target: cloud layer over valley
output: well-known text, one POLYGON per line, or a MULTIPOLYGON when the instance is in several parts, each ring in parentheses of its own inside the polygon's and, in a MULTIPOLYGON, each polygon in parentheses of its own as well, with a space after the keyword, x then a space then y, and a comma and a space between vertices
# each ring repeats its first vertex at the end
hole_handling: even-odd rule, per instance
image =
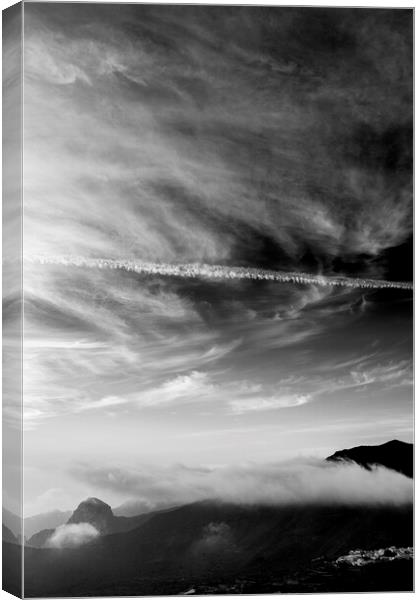
POLYGON ((97 468, 80 465, 73 472, 74 476, 90 482, 104 494, 115 492, 143 503, 151 508, 189 503, 196 501, 212 499, 240 504, 271 505, 275 506, 311 504, 364 505, 404 505, 413 503, 412 480, 399 473, 380 466, 367 470, 352 462, 335 464, 313 459, 296 459, 285 462, 266 464, 249 463, 227 467, 200 467, 192 468, 182 465, 174 465, 164 468, 148 467, 128 469, 120 468, 97 468))

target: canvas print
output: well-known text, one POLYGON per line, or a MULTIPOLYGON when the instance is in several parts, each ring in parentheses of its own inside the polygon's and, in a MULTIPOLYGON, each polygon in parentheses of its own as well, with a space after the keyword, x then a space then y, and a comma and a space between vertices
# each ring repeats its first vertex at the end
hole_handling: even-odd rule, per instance
POLYGON ((234 6, 68 2, 28 2, 3 12, 3 358, 3 588, 19 597, 69 597, 413 591, 413 202, 412 159, 413 117, 413 10, 406 9, 234 6))

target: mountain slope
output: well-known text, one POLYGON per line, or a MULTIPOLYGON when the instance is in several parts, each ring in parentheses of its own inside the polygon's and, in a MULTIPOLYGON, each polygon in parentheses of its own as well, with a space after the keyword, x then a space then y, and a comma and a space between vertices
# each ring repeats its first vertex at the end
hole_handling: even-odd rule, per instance
POLYGON ((34 534, 26 541, 25 545, 30 546, 37 548, 41 548, 45 546, 50 537, 52 536, 55 531, 55 527, 54 529, 44 529, 34 534))
POLYGON ((3 542, 7 542, 17 544, 19 543, 18 539, 13 533, 6 525, 2 524, 2 538, 3 542))
MULTIPOLYGON (((39 514, 24 518, 24 534, 27 539, 43 529, 53 529, 67 522, 73 511, 63 511, 55 510, 48 512, 39 514)), ((12 532, 16 536, 21 534, 22 525, 20 517, 3 507, 2 512, 3 522, 12 532)))
POLYGON ((412 545, 412 508, 346 506, 254 507, 208 502, 200 502, 157 514, 137 528, 127 532, 104 536, 76 550, 62 549, 59 553, 52 550, 27 548, 25 553, 26 589, 28 596, 53 595, 137 595, 181 593, 196 581, 209 584, 244 577, 262 581, 269 577, 280 576, 296 569, 309 568, 313 559, 322 556, 332 560, 354 548, 374 549, 379 547, 412 545))
MULTIPOLYGON (((258 593, 273 591, 359 591, 412 590, 412 560, 384 566, 372 565, 362 572, 338 571, 334 565, 337 558, 357 549, 376 550, 392 547, 409 548, 413 546, 413 509, 411 501, 403 505, 387 504, 311 504, 264 506, 233 504, 214 501, 196 502, 179 507, 129 518, 116 517, 109 506, 97 499, 90 498, 80 504, 69 519, 69 523, 89 522, 100 529, 102 536, 76 548, 25 548, 25 591, 27 597, 52 596, 125 596, 179 594, 194 588, 210 593, 229 588, 235 592, 258 593)), ((412 445, 394 441, 378 446, 363 446, 337 452, 326 460, 332 461, 353 460, 368 469, 373 464, 380 464, 406 474, 412 473, 412 445)), ((3 544, 12 559, 16 547, 11 544, 3 544)))
POLYGON ((65 511, 55 510, 49 512, 27 517, 24 519, 25 537, 27 538, 44 529, 53 529, 67 522, 72 514, 72 511, 65 511))
POLYGON ((154 504, 152 508, 149 502, 142 500, 131 499, 116 507, 112 508, 112 511, 115 516, 119 516, 130 517, 142 515, 153 512, 153 513, 174 508, 173 503, 169 503, 163 502, 154 504))
POLYGON ((2 523, 12 532, 14 536, 22 535, 22 519, 17 515, 7 509, 4 506, 2 509, 2 523))
POLYGON ((365 468, 370 469, 373 464, 381 465, 393 470, 400 472, 408 477, 413 478, 414 449, 413 444, 402 442, 398 440, 393 440, 381 445, 373 446, 360 446, 335 452, 332 456, 327 457, 326 461, 354 461, 365 468))

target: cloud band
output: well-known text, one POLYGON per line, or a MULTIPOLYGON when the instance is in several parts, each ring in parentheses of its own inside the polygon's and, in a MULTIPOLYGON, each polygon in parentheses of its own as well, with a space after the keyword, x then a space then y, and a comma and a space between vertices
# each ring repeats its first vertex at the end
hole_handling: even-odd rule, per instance
POLYGON ((147 262, 139 260, 130 260, 103 258, 89 258, 78 256, 49 256, 39 255, 27 258, 27 262, 43 264, 103 269, 117 269, 140 274, 179 277, 187 279, 234 280, 246 280, 273 281, 281 283, 291 283, 301 285, 309 284, 321 286, 378 289, 400 289, 413 290, 413 282, 403 282, 374 279, 318 275, 299 272, 286 272, 247 267, 242 267, 196 263, 173 264, 169 263, 147 262))

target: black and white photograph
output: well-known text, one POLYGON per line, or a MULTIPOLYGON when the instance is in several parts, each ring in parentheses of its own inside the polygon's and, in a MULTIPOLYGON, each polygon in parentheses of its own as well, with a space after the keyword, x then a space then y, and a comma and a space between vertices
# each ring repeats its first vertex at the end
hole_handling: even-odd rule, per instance
POLYGON ((31 598, 374 592, 413 592, 413 8, 372 8, 157 4, 30 1, 3 10, 3 298, 3 589, 17 596, 31 598))

